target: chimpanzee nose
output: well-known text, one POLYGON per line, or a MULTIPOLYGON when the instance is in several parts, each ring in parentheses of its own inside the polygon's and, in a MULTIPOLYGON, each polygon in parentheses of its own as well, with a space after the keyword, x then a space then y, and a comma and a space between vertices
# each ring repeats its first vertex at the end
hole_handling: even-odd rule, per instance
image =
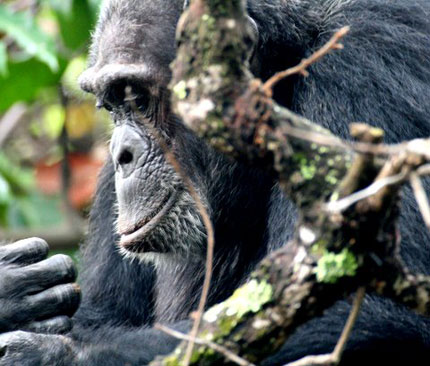
POLYGON ((146 139, 139 135, 131 126, 125 125, 117 126, 113 133, 110 146, 111 156, 117 173, 121 174, 121 178, 126 178, 138 168, 138 161, 145 161, 141 159, 148 151, 148 145, 146 139))

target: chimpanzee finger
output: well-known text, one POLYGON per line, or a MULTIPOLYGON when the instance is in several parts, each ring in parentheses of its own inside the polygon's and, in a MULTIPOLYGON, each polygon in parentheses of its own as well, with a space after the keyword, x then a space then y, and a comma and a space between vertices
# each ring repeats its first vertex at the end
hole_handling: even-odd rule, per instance
POLYGON ((58 316, 53 318, 45 320, 32 322, 23 328, 24 330, 37 333, 52 334, 63 334, 68 332, 73 328, 73 323, 71 319, 67 316, 58 316))
POLYGON ((80 302, 80 293, 81 295, 80 287, 74 283, 72 284, 68 284, 55 286, 37 294, 29 296, 25 299, 28 311, 37 315, 37 319, 44 319, 60 315, 72 316, 76 311, 80 302))
POLYGON ((0 246, 0 262, 12 264, 30 264, 35 263, 42 260, 46 258, 48 254, 49 248, 48 244, 42 239, 38 238, 30 238, 22 240, 9 244, 0 246))
POLYGON ((17 283, 16 287, 23 289, 28 293, 34 293, 59 284, 69 283, 74 281, 76 277, 76 272, 74 264, 71 258, 65 255, 59 254, 47 259, 15 270, 15 275, 17 283))

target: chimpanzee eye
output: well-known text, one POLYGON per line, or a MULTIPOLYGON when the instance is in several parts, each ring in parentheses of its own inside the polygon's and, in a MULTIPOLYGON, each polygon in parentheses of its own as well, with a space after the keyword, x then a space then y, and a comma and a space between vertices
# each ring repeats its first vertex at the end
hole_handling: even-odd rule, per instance
POLYGON ((103 96, 98 100, 97 105, 99 107, 103 107, 110 112, 126 105, 132 109, 136 109, 142 113, 147 113, 150 105, 150 94, 148 90, 128 80, 117 80, 109 85, 103 96))
POLYGON ((149 106, 150 98, 150 94, 147 89, 135 84, 129 81, 125 86, 124 91, 124 102, 132 109, 136 109, 143 113, 146 112, 149 106))
POLYGON ((123 105, 125 100, 126 94, 127 83, 125 80, 121 80, 116 82, 109 85, 108 89, 104 97, 104 107, 108 110, 123 105))
POLYGON ((135 103, 139 111, 144 112, 149 108, 150 97, 147 91, 144 93, 136 94, 135 103))

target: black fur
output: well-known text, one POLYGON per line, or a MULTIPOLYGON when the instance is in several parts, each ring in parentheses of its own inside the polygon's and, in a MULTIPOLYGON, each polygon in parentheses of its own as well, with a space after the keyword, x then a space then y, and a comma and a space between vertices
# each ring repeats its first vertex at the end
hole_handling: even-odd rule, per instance
MULTIPOLYGON (((347 138, 348 122, 365 122, 384 128, 387 142, 430 136, 430 1, 421 0, 249 0, 248 9, 258 28, 259 39, 252 65, 253 71, 263 79, 298 62, 323 45, 336 30, 348 24, 352 32, 344 39, 345 49, 331 54, 310 68, 308 78, 294 77, 282 82, 274 92, 278 102, 332 130, 337 135, 347 138)), ((84 365, 139 365, 148 363, 154 356, 171 351, 177 341, 151 328, 153 321, 167 322, 184 331, 188 328, 188 315, 198 301, 204 269, 202 260, 167 261, 156 270, 152 264, 122 258, 118 252, 116 228, 116 198, 113 163, 109 161, 103 171, 91 217, 89 238, 83 253, 83 271, 81 275, 83 302, 75 317, 73 350, 78 354, 76 363, 84 365)), ((292 232, 295 210, 277 187, 273 178, 225 159, 196 138, 169 112, 167 99, 157 99, 157 106, 167 107, 162 113, 153 108, 149 118, 167 139, 207 205, 215 226, 216 242, 214 279, 208 305, 224 300, 235 288, 245 281, 250 272, 264 255, 286 243, 292 232)), ((143 135, 151 134, 129 114, 118 114, 122 101, 106 101, 106 94, 120 78, 132 81, 128 70, 101 76, 94 72, 120 56, 127 62, 147 64, 163 97, 170 74, 167 66, 174 56, 174 28, 184 1, 142 0, 108 1, 95 34, 90 65, 93 70, 81 79, 83 88, 96 94, 101 104, 108 103, 118 127, 127 126, 143 135), (114 57, 117 48, 122 44, 126 49, 114 57)), ((402 365, 430 360, 430 321, 388 300, 373 296, 367 296, 359 319, 347 346, 343 365, 402 365)), ((298 329, 279 352, 265 361, 263 365, 281 365, 307 355, 332 352, 350 309, 349 299, 337 303, 322 316, 314 319, 298 329)), ((430 274, 430 236, 424 226, 409 189, 405 189, 401 221, 403 259, 413 271, 430 274)), ((139 72, 134 80, 140 83, 149 75, 139 72)))

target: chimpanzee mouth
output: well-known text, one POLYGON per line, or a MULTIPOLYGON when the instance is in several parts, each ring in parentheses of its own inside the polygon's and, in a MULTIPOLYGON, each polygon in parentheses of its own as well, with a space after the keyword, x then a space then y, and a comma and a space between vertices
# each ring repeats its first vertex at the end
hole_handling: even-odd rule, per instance
POLYGON ((119 233, 121 235, 119 245, 126 250, 133 252, 156 252, 157 248, 147 248, 142 243, 147 235, 155 228, 156 228, 160 221, 170 210, 176 203, 178 196, 178 192, 174 192, 174 193, 166 195, 159 207, 146 217, 136 224, 124 230, 120 230, 119 233))

